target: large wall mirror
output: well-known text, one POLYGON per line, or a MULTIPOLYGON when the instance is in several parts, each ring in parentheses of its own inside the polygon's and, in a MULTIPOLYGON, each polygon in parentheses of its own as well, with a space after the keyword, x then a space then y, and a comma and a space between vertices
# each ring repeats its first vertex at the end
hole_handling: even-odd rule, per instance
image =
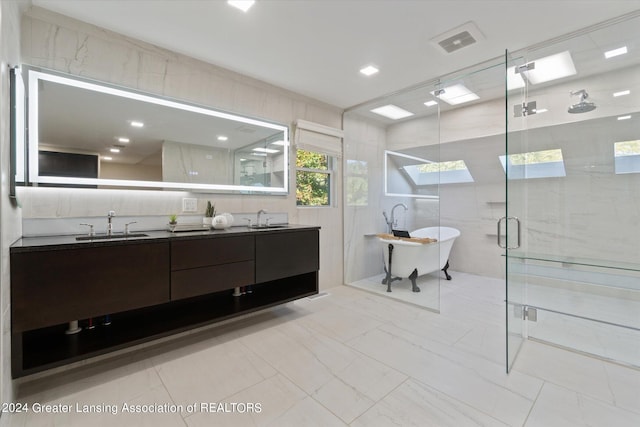
POLYGON ((25 66, 28 102, 28 141, 24 184, 38 186, 75 186, 95 188, 122 188, 181 189, 195 191, 272 194, 288 194, 289 128, 284 125, 237 115, 73 76, 25 66))

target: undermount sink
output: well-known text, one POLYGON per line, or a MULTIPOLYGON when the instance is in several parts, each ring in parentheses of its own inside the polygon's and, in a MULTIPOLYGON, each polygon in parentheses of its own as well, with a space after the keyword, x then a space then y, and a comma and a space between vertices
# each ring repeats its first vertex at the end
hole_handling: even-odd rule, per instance
POLYGON ((77 241, 94 240, 122 239, 123 238, 145 237, 149 236, 144 233, 129 233, 125 235, 124 233, 115 233, 111 235, 104 234, 89 236, 90 235, 78 236, 76 238, 77 241))
POLYGON ((277 225, 253 225, 249 227, 252 229, 265 229, 284 228, 288 226, 285 224, 279 224, 277 225))

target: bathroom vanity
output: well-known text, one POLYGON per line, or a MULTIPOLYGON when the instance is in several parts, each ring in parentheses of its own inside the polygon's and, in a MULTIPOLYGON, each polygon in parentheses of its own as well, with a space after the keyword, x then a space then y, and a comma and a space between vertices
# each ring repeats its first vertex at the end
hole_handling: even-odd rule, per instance
POLYGON ((228 230, 175 233, 161 231, 147 232, 144 236, 77 241, 74 236, 34 237, 19 239, 11 248, 12 375, 16 378, 145 342, 165 336, 273 306, 318 293, 319 247, 319 227, 291 226, 256 230, 236 226, 228 230), (76 334, 66 334, 68 322, 79 320, 83 330, 76 334), (241 287, 250 292, 234 297, 234 291, 241 287), (106 315, 112 324, 106 326, 101 324, 106 315), (94 329, 85 328, 90 318, 94 329))

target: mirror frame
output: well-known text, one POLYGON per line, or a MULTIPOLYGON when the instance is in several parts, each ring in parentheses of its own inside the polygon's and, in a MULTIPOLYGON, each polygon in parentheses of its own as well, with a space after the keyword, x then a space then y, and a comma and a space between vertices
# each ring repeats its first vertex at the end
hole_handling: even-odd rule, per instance
MULTIPOLYGON (((19 173, 11 172, 21 184, 35 186, 39 184, 80 185, 98 185, 122 187, 140 187, 152 189, 190 190, 204 192, 242 194, 289 195, 290 130, 287 125, 239 115, 214 109, 196 104, 143 92, 133 89, 32 66, 21 67, 27 74, 27 128, 29 129, 26 146, 22 148, 22 153, 26 153, 27 172, 21 181, 19 173), (74 178, 59 176, 40 176, 38 160, 39 144, 39 125, 31 126, 32 123, 38 124, 39 94, 38 89, 40 80, 47 81, 140 101, 251 125, 264 127, 283 132, 284 138, 283 156, 284 168, 283 187, 259 187, 230 184, 210 184, 175 182, 127 180, 92 178, 74 178)), ((18 156, 23 144, 17 144, 16 156, 18 156)))

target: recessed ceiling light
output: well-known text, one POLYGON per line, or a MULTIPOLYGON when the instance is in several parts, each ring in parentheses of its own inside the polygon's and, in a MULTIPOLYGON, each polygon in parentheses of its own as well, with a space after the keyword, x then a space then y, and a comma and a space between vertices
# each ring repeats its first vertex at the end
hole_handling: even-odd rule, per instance
POLYGON ((113 147, 115 148, 110 148, 110 152, 115 153, 119 153, 120 151, 120 149, 118 148, 113 147))
POLYGON ((219 135, 217 138, 218 141, 227 141, 228 139, 228 137, 223 135, 219 135))
POLYGON ((131 121, 130 124, 132 127, 136 127, 140 128, 144 126, 144 123, 139 121, 131 121))
POLYGON ((241 10, 244 12, 246 12, 252 7, 255 2, 254 0, 228 0, 227 2, 229 5, 241 10))
POLYGON ((479 99, 479 96, 471 91, 462 84, 456 84, 451 86, 446 87, 437 91, 431 92, 431 94, 446 102, 451 105, 456 105, 468 102, 479 99))
POLYGON ((613 93, 613 96, 616 97, 628 95, 630 94, 630 90, 623 90, 625 91, 621 91, 613 93))
POLYGON ((281 146, 284 146, 285 145, 284 141, 280 140, 278 141, 273 142, 269 145, 281 146))
POLYGON ((544 113, 548 111, 548 109, 544 108, 539 108, 541 109, 536 109, 533 111, 537 114, 544 113))
POLYGON ((273 154, 273 153, 277 153, 280 151, 278 150, 265 148, 261 147, 256 147, 258 148, 253 148, 253 151, 259 152, 273 154))
POLYGON ((118 140, 118 142, 123 143, 129 143, 130 141, 130 139, 125 137, 119 137, 118 140))
POLYGON ((360 69, 360 73, 361 73, 367 76, 370 76, 379 72, 379 69, 371 65, 370 65, 360 69))
POLYGON ((112 157, 108 156, 102 156, 102 159, 108 161, 112 160, 112 157))
POLYGON ((434 106, 438 104, 437 101, 431 100, 430 101, 424 102, 424 105, 428 107, 430 107, 434 106))
POLYGON ((255 152, 257 153, 252 153, 252 156, 256 156, 265 157, 267 156, 267 153, 263 153, 255 152))
POLYGON ((537 84, 546 82, 577 74, 576 73, 576 69, 569 51, 565 51, 560 53, 535 60, 534 68, 522 71, 522 74, 526 76, 530 83, 537 84))
POLYGON ((628 53, 627 48, 628 47, 624 46, 619 48, 608 51, 607 50, 604 54, 605 58, 608 59, 613 57, 622 55, 628 53))
POLYGON ((627 120, 631 118, 631 115, 624 115, 626 116, 621 116, 617 117, 617 120, 627 120))
POLYGON ((384 106, 380 107, 370 110, 372 112, 394 120, 396 120, 412 116, 415 114, 392 104, 384 106))
POLYGON ((248 160, 245 158, 241 158, 240 161, 243 162, 248 160))

